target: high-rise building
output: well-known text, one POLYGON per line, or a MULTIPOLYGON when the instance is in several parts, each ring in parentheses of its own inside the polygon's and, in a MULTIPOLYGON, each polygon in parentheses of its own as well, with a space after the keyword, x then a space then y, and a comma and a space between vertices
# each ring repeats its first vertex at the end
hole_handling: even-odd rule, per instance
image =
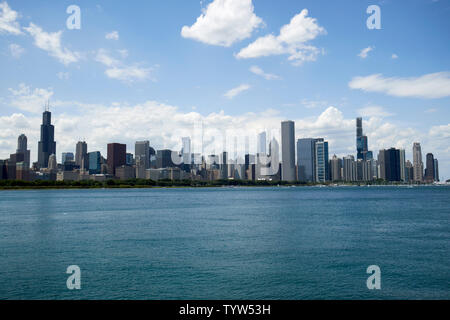
POLYGON ((266 133, 265 131, 258 134, 257 143, 257 154, 262 154, 266 155, 267 154, 266 145, 267 144, 266 137, 266 133))
POLYGON ((399 150, 400 154, 400 180, 404 182, 406 182, 406 163, 405 150, 403 149, 401 149, 399 150))
POLYGON ((62 153, 61 163, 64 165, 66 162, 70 161, 74 161, 75 159, 74 154, 71 152, 66 152, 62 153))
POLYGON ((55 154, 51 154, 49 157, 48 164, 48 169, 53 170, 57 170, 57 159, 55 154))
POLYGON ((353 155, 349 155, 343 158, 343 168, 342 173, 343 171, 342 177, 344 181, 351 182, 356 181, 356 164, 355 159, 353 155))
POLYGON ((342 159, 338 158, 335 154, 332 159, 330 161, 330 168, 331 174, 330 172, 330 177, 332 181, 338 181, 342 180, 342 174, 341 176, 342 166, 342 159))
POLYGON ((434 178, 436 182, 439 182, 440 180, 439 175, 438 160, 436 159, 434 159, 434 178))
POLYGON ((430 183, 434 182, 435 180, 435 167, 434 169, 435 164, 434 157, 432 153, 428 153, 426 156, 426 163, 425 176, 424 178, 425 182, 430 183))
MULTIPOLYGON (((77 166, 82 167, 83 161, 83 159, 86 166, 88 161, 87 156, 88 152, 87 151, 87 143, 84 141, 79 141, 76 145, 75 162, 77 166)), ((87 168, 82 168, 85 169, 87 168)))
POLYGON ((315 176, 315 182, 323 183, 329 180, 329 161, 328 146, 328 142, 323 139, 316 139, 315 144, 314 162, 315 176))
POLYGON ((221 179, 228 179, 228 154, 225 150, 221 155, 220 160, 220 169, 221 175, 220 173, 221 179))
POLYGON ((413 146, 413 157, 414 177, 414 181, 417 182, 422 182, 423 180, 423 176, 424 166, 422 160, 422 154, 421 147, 420 143, 414 143, 413 146))
POLYGON ((88 153, 89 165, 89 174, 100 174, 101 172, 101 155, 99 151, 94 151, 96 152, 92 152, 88 153))
POLYGON ((386 160, 385 150, 383 149, 384 150, 379 150, 378 159, 378 178, 382 180, 386 180, 386 167, 385 158, 386 160))
POLYGON ((297 139, 297 158, 298 176, 298 180, 304 182, 311 182, 315 181, 314 157, 315 153, 315 143, 316 139, 306 138, 308 139, 297 139))
POLYGON ((137 165, 139 161, 139 165, 143 167, 145 169, 149 169, 150 167, 150 142, 148 141, 137 141, 135 144, 135 155, 136 163, 137 165))
POLYGON ((414 168, 412 163, 408 160, 407 159, 405 166, 405 182, 411 183, 414 179, 414 168))
POLYGON ((41 127, 41 131, 40 140, 38 144, 38 166, 41 168, 47 168, 48 164, 49 156, 52 154, 56 154, 56 143, 54 139, 54 127, 51 123, 51 112, 47 109, 43 114, 43 121, 41 127))
POLYGON ((361 119, 360 117, 356 119, 356 134, 357 154, 357 160, 365 160, 367 159, 368 147, 368 141, 367 136, 364 136, 363 134, 362 117, 361 119))
POLYGON ((16 153, 20 153, 24 155, 23 167, 25 168, 29 168, 30 166, 30 150, 27 150, 27 137, 23 134, 21 134, 18 138, 18 146, 16 152, 16 153))
POLYGON ((126 165, 129 166, 133 166, 134 164, 134 158, 132 153, 126 153, 126 165))
POLYGON ((295 156, 295 123, 292 121, 285 121, 281 123, 281 133, 282 155, 282 168, 281 172, 283 181, 296 181, 295 156))
POLYGON ((192 163, 192 158, 191 145, 191 141, 190 137, 183 137, 182 140, 182 147, 181 154, 183 158, 183 164, 187 165, 191 165, 192 163))
POLYGON ((400 167, 400 150, 393 148, 386 150, 380 150, 379 158, 379 162, 385 164, 380 168, 381 178, 387 181, 396 182, 401 181, 400 167))
POLYGON ((124 144, 114 143, 110 143, 107 147, 107 158, 108 170, 108 174, 115 175, 116 173, 116 168, 122 166, 126 164, 126 145, 124 144))
POLYGON ((157 168, 168 168, 175 167, 175 166, 172 160, 172 151, 167 149, 163 150, 158 150, 156 156, 156 164, 157 168))

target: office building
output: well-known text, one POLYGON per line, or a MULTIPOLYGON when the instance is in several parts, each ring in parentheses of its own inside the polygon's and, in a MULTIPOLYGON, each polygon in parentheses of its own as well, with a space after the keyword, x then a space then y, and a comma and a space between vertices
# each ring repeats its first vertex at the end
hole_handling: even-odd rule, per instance
POLYGON ((304 182, 311 182, 315 181, 315 170, 314 166, 315 146, 316 139, 306 138, 308 139, 297 139, 297 160, 298 180, 304 182))
POLYGON ((424 166, 422 160, 422 154, 421 147, 420 143, 415 142, 413 145, 413 157, 414 177, 414 181, 417 182, 422 182, 423 180, 423 176, 424 166))
POLYGON ((295 123, 292 121, 285 121, 281 123, 281 132, 282 164, 282 168, 281 173, 283 181, 294 181, 298 179, 296 179, 295 156, 295 123))
POLYGON ((341 181, 342 179, 342 159, 338 158, 335 154, 332 159, 330 161, 330 175, 331 181, 341 181))
POLYGON ((64 165, 66 162, 71 161, 75 161, 75 158, 73 153, 71 152, 66 152, 62 153, 61 163, 64 165))
POLYGON ((433 183, 435 180, 435 170, 434 166, 435 164, 434 157, 432 153, 428 153, 426 156, 426 166, 424 179, 426 183, 433 183))
POLYGON ((23 166, 29 168, 31 163, 30 162, 30 150, 27 149, 27 137, 23 134, 21 134, 18 138, 18 144, 17 148, 16 153, 20 153, 24 155, 24 162, 23 166))
POLYGON ((43 114, 43 119, 40 132, 40 140, 38 144, 38 166, 41 168, 48 168, 48 161, 51 154, 56 154, 56 143, 54 137, 54 127, 51 123, 51 112, 47 109, 43 114))
POLYGON ((116 170, 116 168, 122 166, 126 164, 126 145, 124 144, 114 143, 110 143, 107 147, 107 156, 108 174, 115 176, 116 170))
POLYGON ((353 155, 349 155, 343 158, 343 162, 342 179, 347 182, 351 182, 356 181, 356 175, 357 175, 356 171, 357 171, 355 159, 353 155))
POLYGON ((434 159, 434 178, 436 182, 439 182, 440 181, 439 174, 438 160, 436 159, 434 159))
POLYGON ((257 154, 262 154, 266 155, 267 153, 266 147, 267 141, 266 133, 265 131, 260 133, 259 132, 257 139, 257 154))
POLYGON ((88 162, 87 156, 88 152, 87 151, 87 143, 83 141, 79 141, 76 145, 75 162, 77 166, 83 169, 87 169, 86 168, 82 168, 83 162, 86 166, 88 162))
POLYGON ((356 135, 357 155, 357 160, 365 160, 367 159, 368 147, 368 137, 363 135, 362 117, 361 119, 360 117, 356 119, 356 135))
POLYGON ((88 153, 89 165, 89 174, 100 174, 101 172, 101 155, 99 151, 94 151, 96 152, 92 152, 88 153))
POLYGON ((314 163, 315 177, 315 181, 319 183, 323 183, 329 180, 329 159, 328 146, 328 142, 323 139, 316 139, 315 144, 314 163))
POLYGON ((158 150, 156 156, 156 167, 159 168, 166 168, 175 167, 175 165, 172 160, 172 151, 167 149, 163 149, 165 150, 158 150))

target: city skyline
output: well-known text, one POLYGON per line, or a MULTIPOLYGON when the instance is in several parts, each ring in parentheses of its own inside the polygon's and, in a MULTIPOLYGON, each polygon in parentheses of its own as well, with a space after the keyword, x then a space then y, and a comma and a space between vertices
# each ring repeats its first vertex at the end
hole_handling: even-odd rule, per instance
MULTIPOLYGON (((449 95, 449 47, 445 32, 438 32, 450 24, 444 15, 449 5, 443 1, 421 0, 410 6, 376 1, 382 11, 382 30, 367 30, 366 25, 368 0, 325 7, 313 1, 281 1, 278 10, 273 9, 270 1, 242 1, 246 6, 239 8, 258 21, 247 34, 228 38, 220 31, 204 34, 196 21, 197 17, 221 14, 210 5, 219 1, 205 2, 199 7, 197 2, 183 2, 175 17, 169 5, 141 2, 133 7, 100 1, 96 5, 81 0, 82 25, 80 30, 68 30, 65 25, 67 16, 65 4, 1 1, 0 16, 6 17, 5 12, 14 13, 0 28, 1 67, 4 75, 1 79, 0 100, 0 158, 7 158, 15 148, 18 134, 24 133, 30 141, 38 141, 40 132, 34 124, 40 118, 44 102, 51 98, 58 148, 57 156, 60 161, 60 151, 75 152, 74 145, 79 141, 87 140, 91 150, 97 150, 105 155, 107 142, 114 141, 132 146, 137 141, 150 140, 156 149, 180 150, 181 137, 192 136, 192 122, 204 123, 205 136, 211 136, 215 128, 243 133, 279 130, 279 123, 287 118, 296 122, 295 138, 322 137, 330 143, 330 159, 333 154, 343 157, 354 153, 354 118, 364 116, 364 132, 373 151, 394 147, 406 149, 406 159, 413 159, 411 144, 421 141, 423 157, 429 152, 439 159, 440 175, 447 179, 450 175, 450 163, 448 109, 449 95), (309 60, 299 61, 286 53, 248 58, 250 45, 269 34, 282 38, 281 30, 285 25, 299 31, 304 21, 311 21, 315 27, 307 44, 319 49, 319 53, 309 60), (41 39, 55 39, 56 47, 47 46, 41 39), (151 41, 162 37, 167 41, 151 41), (143 29, 132 22, 139 21, 143 29)), ((38 149, 29 142, 32 162, 37 161, 38 149)), ((231 1, 229 9, 234 11, 236 2, 231 1)))
POLYGON ((9 159, 1 160, 0 179, 15 180, 51 180, 66 181, 119 179, 182 180, 226 180, 230 179, 258 181, 262 180, 275 181, 318 183, 339 182, 367 182, 379 180, 390 182, 417 183, 432 183, 440 181, 439 162, 432 153, 426 153, 426 168, 423 162, 421 145, 418 141, 413 144, 413 163, 406 159, 405 149, 388 148, 379 150, 376 160, 373 156, 373 152, 369 150, 368 138, 364 134, 362 117, 356 118, 356 162, 354 154, 338 158, 335 153, 330 160, 329 143, 322 138, 295 139, 295 122, 290 120, 281 122, 281 148, 273 135, 267 149, 266 130, 256 135, 256 154, 250 147, 248 135, 240 139, 241 144, 238 148, 238 138, 234 137, 233 158, 225 142, 229 138, 225 135, 213 136, 213 142, 224 141, 220 152, 204 153, 203 140, 204 136, 202 124, 200 154, 192 146, 191 137, 181 137, 182 146, 180 151, 165 149, 156 151, 150 145, 150 141, 135 141, 135 154, 127 152, 127 145, 114 142, 108 143, 106 160, 99 151, 88 152, 88 145, 85 140, 77 142, 75 156, 70 152, 62 152, 62 162, 58 166, 56 154, 56 144, 49 106, 47 103, 42 117, 41 138, 38 143, 39 155, 38 161, 34 163, 30 171, 30 152, 27 148, 27 137, 23 133, 18 137, 16 153, 10 155, 9 159))

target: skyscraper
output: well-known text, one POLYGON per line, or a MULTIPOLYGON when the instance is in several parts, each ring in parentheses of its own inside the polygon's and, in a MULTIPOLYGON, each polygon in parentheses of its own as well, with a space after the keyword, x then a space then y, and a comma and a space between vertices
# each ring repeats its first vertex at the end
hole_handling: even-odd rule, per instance
POLYGON ((386 150, 380 150, 379 161, 384 162, 384 171, 382 167, 380 170, 382 178, 384 175, 384 180, 394 182, 401 181, 400 167, 400 150, 393 148, 386 150))
POLYGON ((192 163, 192 159, 191 154, 192 154, 191 149, 191 141, 190 137, 183 137, 182 140, 182 148, 181 152, 183 159, 183 163, 187 165, 189 165, 192 163))
POLYGON ((89 174, 100 174, 101 172, 101 155, 99 151, 94 151, 96 152, 92 152, 88 153, 89 165, 89 174))
POLYGON ((357 160, 366 160, 368 149, 368 141, 367 136, 363 136, 362 117, 361 119, 360 117, 356 119, 356 134, 357 154, 357 160))
MULTIPOLYGON (((88 162, 87 153, 88 155, 87 148, 87 143, 83 141, 79 141, 76 146, 75 162, 77 166, 82 167, 83 161, 84 159, 84 163, 86 167, 88 162)), ((82 168, 85 169, 87 168, 82 168)))
POLYGON ((420 143, 415 142, 413 145, 413 159, 414 177, 414 181, 417 182, 422 182, 423 180, 423 176, 424 166, 422 160, 422 156, 421 147, 420 143))
POLYGON ((66 162, 70 161, 74 161, 75 158, 73 153, 71 152, 66 152, 62 153, 61 163, 64 165, 66 162))
POLYGON ((23 134, 21 134, 18 138, 18 146, 16 152, 16 153, 20 153, 24 155, 24 162, 23 160, 24 166, 25 168, 29 168, 30 164, 30 150, 27 150, 27 137, 23 134))
POLYGON ((342 159, 338 158, 335 154, 332 159, 330 161, 330 172, 331 170, 330 176, 332 181, 338 181, 342 180, 341 172, 342 170, 342 159))
POLYGON ((292 121, 285 121, 281 123, 281 133, 282 155, 282 173, 281 171, 283 181, 296 181, 295 158, 295 123, 292 121))
POLYGON ((436 182, 439 182, 440 180, 439 175, 438 160, 436 159, 434 159, 434 178, 436 182))
POLYGON ((323 183, 329 180, 329 163, 328 146, 328 142, 323 139, 316 139, 315 144, 314 162, 315 178, 315 182, 323 183))
POLYGON ((307 138, 305 139, 297 139, 297 156, 298 176, 298 180, 304 182, 314 182, 315 171, 314 167, 315 143, 316 139, 307 138))
POLYGON ((49 156, 52 154, 56 154, 56 143, 54 139, 54 127, 51 123, 51 112, 47 109, 43 114, 43 122, 41 126, 41 131, 40 140, 38 144, 38 166, 41 168, 47 168, 48 164, 49 156))
POLYGON ((145 169, 149 169, 150 167, 150 142, 148 141, 137 141, 135 144, 135 155, 136 163, 143 167, 145 169))
POLYGON ((122 166, 126 164, 126 145, 124 144, 114 143, 110 143, 107 147, 107 158, 108 170, 108 174, 115 175, 116 173, 116 168, 122 166))
POLYGON ((404 149, 400 149, 400 180, 404 182, 406 182, 406 162, 405 151, 404 149))
POLYGON ((266 133, 265 131, 258 134, 257 143, 257 154, 262 154, 266 155, 267 154, 266 145, 266 133))
POLYGON ((434 165, 435 167, 435 162, 434 157, 432 153, 428 153, 426 156, 426 163, 425 176, 424 178, 425 182, 430 183, 434 182, 435 180, 435 170, 434 165))

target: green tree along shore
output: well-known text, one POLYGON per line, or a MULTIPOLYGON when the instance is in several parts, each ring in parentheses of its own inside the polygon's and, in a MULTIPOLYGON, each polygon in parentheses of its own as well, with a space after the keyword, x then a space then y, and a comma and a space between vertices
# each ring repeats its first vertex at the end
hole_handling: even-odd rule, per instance
POLYGON ((402 185, 402 183, 392 183, 380 180, 369 182, 363 182, 357 183, 353 182, 314 183, 275 181, 260 181, 238 180, 224 180, 206 181, 184 180, 177 181, 169 180, 161 180, 157 181, 141 179, 131 179, 129 180, 109 180, 102 182, 89 180, 77 181, 57 181, 37 180, 33 182, 16 180, 0 180, 0 189, 8 190, 13 189, 72 189, 107 188, 136 188, 181 187, 211 187, 234 186, 297 186, 314 186, 321 185, 325 186, 330 185, 359 185, 363 186, 370 185, 402 185))

